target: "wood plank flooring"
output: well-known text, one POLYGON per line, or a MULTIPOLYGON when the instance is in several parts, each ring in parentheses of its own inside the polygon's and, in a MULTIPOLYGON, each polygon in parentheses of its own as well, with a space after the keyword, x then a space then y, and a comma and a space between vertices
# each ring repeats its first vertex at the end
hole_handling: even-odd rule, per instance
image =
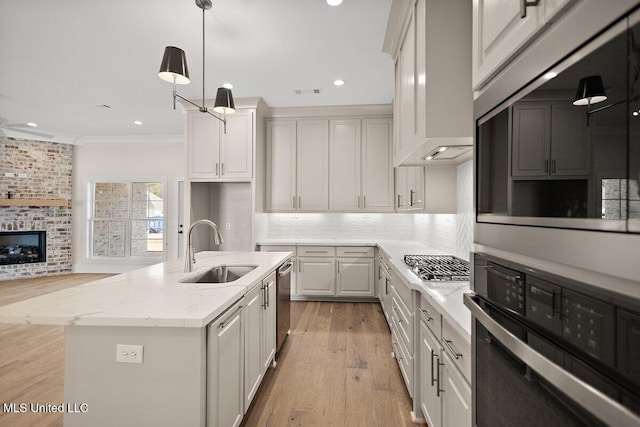
MULTIPOLYGON (((29 325, 0 323, 0 405, 6 403, 42 403, 59 404, 63 402, 64 354, 64 329, 60 326, 29 325)), ((102 278, 110 275, 86 274, 69 275, 0 281, 0 305, 4 305, 102 278)), ((12 426, 57 427, 62 426, 62 415, 57 413, 4 413, 2 405, 0 408, 0 426, 12 426)))
POLYGON ((286 341, 276 369, 269 370, 243 423, 245 427, 261 426, 269 427, 292 426, 412 426, 410 419, 411 401, 404 385, 396 362, 390 355, 392 349, 389 330, 379 305, 374 303, 320 302, 292 302, 292 332, 286 341))
MULTIPOLYGON (((391 346, 389 331, 379 305, 374 303, 320 302, 291 302, 291 332, 279 356, 277 368, 269 370, 243 423, 243 427, 318 426, 411 426, 410 418, 411 402, 403 383, 396 361, 390 356, 391 346)), ((0 404, 10 402, 63 403, 64 332, 62 327, 53 326, 0 324, 0 404)), ((108 276, 98 275, 78 274, 0 282, 0 306, 108 276)), ((21 426, 62 427, 62 416, 56 413, 22 414, 4 414, 0 405, 0 426, 21 426)))

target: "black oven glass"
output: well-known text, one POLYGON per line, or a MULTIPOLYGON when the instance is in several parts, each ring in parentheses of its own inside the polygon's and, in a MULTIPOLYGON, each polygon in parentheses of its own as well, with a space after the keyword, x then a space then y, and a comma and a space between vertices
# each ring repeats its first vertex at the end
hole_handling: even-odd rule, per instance
MULTIPOLYGON (((526 95, 507 102, 478 120, 476 137, 477 163, 477 203, 478 221, 541 225, 535 218, 556 219, 570 218, 574 221, 546 222, 545 226, 610 229, 618 231, 640 231, 640 190, 638 184, 640 177, 640 25, 634 25, 629 32, 624 31, 597 48, 582 48, 588 54, 577 61, 569 57, 564 63, 574 62, 552 78, 541 77, 520 92, 526 95), (607 100, 585 105, 574 105, 581 80, 594 76, 603 83, 607 100), (593 219, 598 219, 600 225, 594 225, 593 219), (617 227, 610 227, 615 220, 617 227)), ((563 63, 550 69, 563 69, 563 63)))

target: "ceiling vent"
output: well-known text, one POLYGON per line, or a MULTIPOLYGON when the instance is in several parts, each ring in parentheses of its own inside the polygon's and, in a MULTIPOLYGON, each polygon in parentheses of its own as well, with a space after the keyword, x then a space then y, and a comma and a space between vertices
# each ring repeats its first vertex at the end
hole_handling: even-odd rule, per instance
POLYGON ((112 107, 110 105, 106 104, 90 104, 90 106, 95 108, 102 109, 111 109, 112 107))
POLYGON ((321 90, 319 89, 294 89, 294 93, 297 95, 317 95, 321 93, 321 90))

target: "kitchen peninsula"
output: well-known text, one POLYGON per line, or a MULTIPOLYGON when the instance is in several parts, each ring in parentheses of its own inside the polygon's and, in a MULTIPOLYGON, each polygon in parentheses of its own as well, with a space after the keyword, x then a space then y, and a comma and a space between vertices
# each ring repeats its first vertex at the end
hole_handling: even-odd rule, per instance
POLYGON ((64 391, 66 403, 84 410, 65 414, 64 426, 89 425, 218 425, 217 420, 207 420, 208 416, 242 417, 275 353, 275 337, 262 338, 262 322, 275 322, 275 310, 264 309, 267 292, 275 293, 275 270, 291 256, 285 252, 202 252, 197 254, 192 273, 183 273, 183 260, 170 261, 2 307, 0 317, 1 322, 58 325, 65 325, 65 372, 64 391), (226 283, 190 283, 212 268, 219 265, 256 267, 237 279, 226 283), (250 354, 261 355, 252 366, 242 366, 244 344, 252 346, 250 354), (234 384, 228 383, 235 373, 240 373, 234 384), (223 359, 231 363, 218 367, 223 359), (219 383, 223 392, 217 393, 219 383))

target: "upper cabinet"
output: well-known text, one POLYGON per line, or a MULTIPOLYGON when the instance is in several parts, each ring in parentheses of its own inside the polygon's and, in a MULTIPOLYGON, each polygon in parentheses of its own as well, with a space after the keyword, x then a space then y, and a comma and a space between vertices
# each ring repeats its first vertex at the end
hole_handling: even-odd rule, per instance
POLYGON ((393 168, 391 163, 392 118, 338 118, 326 119, 306 118, 297 120, 285 119, 275 119, 267 121, 267 163, 266 210, 273 212, 321 212, 325 211, 352 212, 380 212, 393 211, 393 168))
POLYGON ((223 123, 214 117, 197 111, 189 111, 187 121, 187 141, 188 175, 191 180, 218 181, 244 181, 251 180, 253 173, 253 135, 254 113, 250 111, 239 111, 227 116, 227 129, 225 134, 223 123))
POLYGON ((587 114, 574 106, 568 101, 563 103, 548 103, 526 102, 516 103, 513 108, 513 123, 512 176, 534 176, 538 177, 555 176, 585 176, 589 174, 590 168, 590 160, 589 140, 587 130, 587 114))
MULTIPOLYGON (((393 0, 383 50, 391 55, 396 61, 396 75, 394 105, 394 124, 393 165, 429 165, 428 156, 442 147, 471 147, 473 134, 473 95, 471 85, 471 2, 464 0, 415 0, 409 1, 393 0)), ((455 164, 471 159, 471 149, 455 150, 459 154, 438 164, 455 164)))

